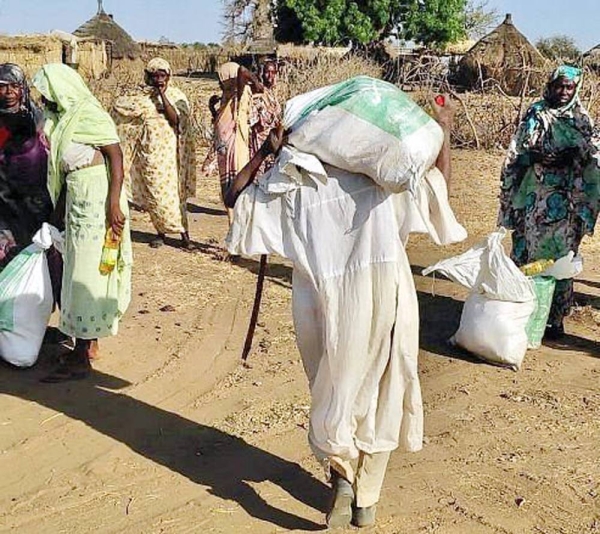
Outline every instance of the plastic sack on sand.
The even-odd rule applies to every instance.
[[[536,307],[536,296],[534,282],[523,274],[506,253],[501,244],[507,232],[504,228],[492,234],[485,240],[462,255],[442,261],[435,265],[424,270],[423,275],[438,271],[471,290],[471,294],[465,302],[459,328],[451,341],[490,363],[506,366],[516,369],[520,368],[528,347],[527,325]]]
[[[491,299],[482,294],[474,293],[469,296],[465,302],[458,331],[451,339],[451,343],[458,345],[475,355],[490,363],[516,369],[520,368],[528,347],[528,338],[526,328],[536,307],[535,299],[527,302],[513,302]]]
[[[286,107],[284,120],[286,128],[290,129],[289,143],[300,150],[314,155],[324,162],[347,171],[366,175],[387,190],[396,193],[407,189],[414,194],[420,181],[426,172],[434,165],[443,144],[443,133],[439,124],[395,85],[365,76],[359,76],[338,84],[319,89],[290,100]]]
[[[53,305],[53,297],[50,276],[45,251],[55,244],[60,247],[60,234],[56,228],[46,224],[35,234],[32,244],[15,257],[0,274],[0,356],[10,364],[20,367],[28,367],[35,364],[51,314]]]
[[[534,311],[531,316],[526,328],[529,349],[536,349],[541,346],[543,337],[546,329],[551,307],[556,284],[556,280],[552,277],[540,276],[534,276],[533,280],[535,284],[536,302],[536,306]]]

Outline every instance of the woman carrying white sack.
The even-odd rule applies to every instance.
[[[398,196],[388,192],[367,177],[322,164],[317,158],[283,145],[283,130],[272,131],[262,147],[238,175],[225,193],[225,204],[235,208],[234,219],[228,238],[229,253],[251,255],[276,253],[293,261],[293,314],[298,346],[308,378],[312,398],[309,435],[310,446],[331,477],[332,497],[326,522],[331,527],[343,527],[351,523],[361,527],[373,524],[390,452],[400,446],[409,451],[422,449],[423,425],[422,401],[417,369],[419,325],[417,296],[401,234],[402,215],[398,213]],[[445,140],[436,165],[428,174],[450,178],[449,133],[452,125],[454,109],[450,102],[444,108],[433,104],[435,116],[443,131]],[[266,156],[281,151],[274,168],[254,182],[253,178]],[[451,221],[436,217],[438,224],[455,225],[462,239],[464,231],[452,216]],[[450,235],[449,228],[439,228],[438,235]],[[437,199],[447,207],[446,199]]]

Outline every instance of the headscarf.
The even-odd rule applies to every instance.
[[[573,96],[568,103],[558,109],[562,112],[566,111],[579,104],[579,93],[583,80],[583,74],[582,70],[576,67],[567,65],[561,65],[552,72],[549,78],[544,91],[544,99],[548,104],[551,99],[551,87],[556,81],[562,78],[574,83],[576,88]]]
[[[227,81],[237,78],[238,73],[240,66],[238,63],[232,62],[229,62],[222,64],[218,71],[218,75],[220,83],[224,83]]]
[[[153,74],[159,71],[164,71],[171,77],[172,71],[170,64],[165,60],[161,58],[154,58],[148,62],[145,68],[146,73]]]
[[[20,86],[22,90],[22,97],[19,109],[13,110],[0,110],[0,113],[17,113],[23,111],[33,113],[29,89],[24,72],[18,65],[11,63],[0,64],[0,84],[15,84]]]
[[[58,108],[57,114],[46,109],[46,133],[50,141],[51,149],[48,174],[48,187],[52,199],[55,204],[63,187],[64,177],[61,170],[62,155],[69,144],[73,142],[98,147],[119,143],[119,139],[114,122],[91,92],[79,74],[64,64],[49,64],[42,67],[34,77],[33,84],[47,100],[55,103]]]

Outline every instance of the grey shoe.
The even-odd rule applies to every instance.
[[[332,498],[329,512],[327,513],[326,520],[328,528],[337,528],[346,527],[350,525],[352,518],[352,504],[354,500],[354,493],[351,483],[336,473],[332,473]]]
[[[360,508],[358,507],[354,507],[352,512],[352,524],[360,528],[365,527],[371,526],[375,523],[376,511],[376,505],[371,505],[373,506]]]

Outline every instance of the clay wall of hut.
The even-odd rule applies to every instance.
[[[102,41],[94,40],[84,40],[78,42],[77,56],[78,70],[83,77],[89,79],[98,79],[105,75],[110,70],[110,60],[106,44]]]
[[[215,73],[220,65],[230,60],[232,56],[232,52],[222,49],[200,48],[186,47],[182,47],[174,45],[164,45],[153,43],[140,43],[142,53],[141,57],[146,62],[155,57],[161,57],[169,62],[173,71],[177,75],[189,75],[195,73]]]
[[[7,62],[14,63],[22,67],[29,78],[34,75],[41,66],[47,63],[63,63],[63,42],[59,39],[51,36],[43,35],[31,35],[29,36],[4,36],[0,37],[0,62]]]
[[[8,62],[15,63],[21,67],[30,79],[41,66],[50,63],[70,63],[73,57],[77,63],[74,65],[83,76],[89,78],[98,78],[105,74],[109,66],[107,58],[105,42],[94,40],[76,42],[76,51],[72,50],[71,44],[54,35],[29,35],[27,36],[6,36],[0,37],[0,62]]]

